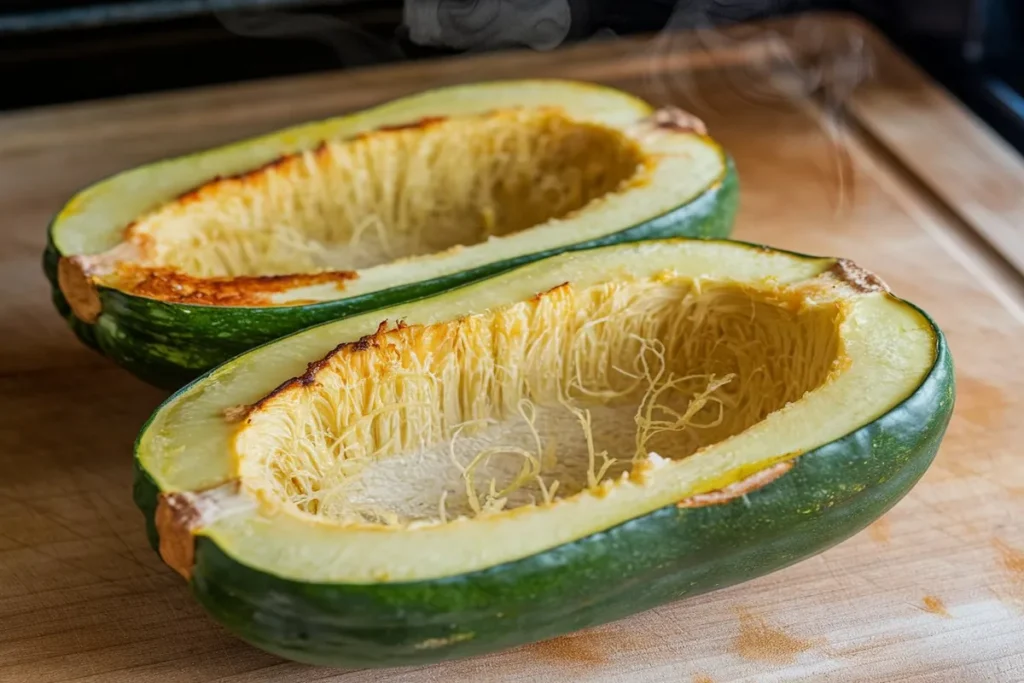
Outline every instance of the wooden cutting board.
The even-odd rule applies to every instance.
[[[712,34],[667,34],[653,40],[601,42],[546,54],[518,52],[265,82],[0,115],[0,564],[0,681],[499,681],[754,681],[805,680],[1024,681],[1024,366],[1024,162],[867,27],[844,17],[814,16]],[[71,193],[84,184],[138,163],[361,107],[430,86],[482,78],[556,76],[608,82],[661,104],[673,102],[698,114],[736,157],[743,190],[737,237],[806,252],[849,257],[882,275],[897,292],[928,309],[948,335],[958,370],[958,407],[937,461],[915,490],[890,513],[859,535],[822,555],[753,582],[664,607],[610,625],[492,656],[417,669],[347,672],[291,664],[248,647],[208,620],[177,575],[163,566],[145,542],[141,517],[130,501],[130,446],[142,422],[164,397],[79,345],[52,309],[40,265],[47,221]]]

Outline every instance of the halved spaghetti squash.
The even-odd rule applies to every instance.
[[[147,516],[153,543],[214,617],[257,646],[302,661],[350,665],[398,665],[491,651],[607,621],[671,600],[760,576],[817,552],[864,528],[905,494],[931,463],[953,408],[953,366],[942,334],[921,311],[892,295],[878,278],[842,259],[812,258],[729,241],[675,240],[616,245],[554,256],[496,277],[402,306],[317,326],[241,355],[178,393],[156,412],[138,439],[136,501]]]
[[[81,191],[53,221],[46,261],[58,307],[83,339],[146,379],[173,387],[247,348],[308,325],[428,295],[564,250],[664,236],[726,236],[736,208],[736,178],[726,153],[706,135],[699,121],[675,109],[654,110],[643,101],[609,88],[563,81],[507,81],[442,89],[403,99],[363,112],[132,170]]]

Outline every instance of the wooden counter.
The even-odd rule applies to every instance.
[[[0,115],[0,526],[0,681],[275,681],[733,681],[737,680],[1024,681],[1024,417],[1024,164],[1016,154],[870,30],[842,17],[808,17],[715,35],[668,34],[651,41],[602,42],[546,54],[519,52],[232,86]],[[206,617],[177,575],[163,566],[145,542],[141,516],[131,503],[131,444],[142,422],[164,396],[78,344],[53,309],[39,263],[48,219],[76,188],[124,168],[313,118],[333,115],[426,87],[463,81],[526,76],[556,76],[608,82],[660,103],[673,102],[698,114],[736,157],[743,190],[736,237],[811,253],[847,256],[880,274],[899,293],[926,308],[948,334],[958,372],[958,405],[937,462],[907,499],[868,530],[822,555],[759,580],[654,610],[614,624],[493,656],[417,669],[347,672],[289,664],[240,643]]]

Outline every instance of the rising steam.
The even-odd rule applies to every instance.
[[[652,37],[620,39],[599,15],[607,3],[566,0],[405,0],[403,20],[410,42],[419,46],[469,52],[521,47],[547,52],[579,37],[586,41],[629,40],[626,58],[618,48],[614,58],[617,63],[636,62],[636,73],[626,77],[641,84],[641,95],[658,104],[676,104],[706,119],[725,117],[702,92],[702,78],[693,63],[716,63],[715,88],[732,88],[734,107],[814,107],[825,114],[816,116],[829,140],[837,211],[847,204],[853,188],[853,175],[845,141],[845,106],[855,89],[871,75],[872,59],[861,35],[840,23],[826,24],[815,18],[789,17],[786,23],[755,21],[782,11],[802,10],[807,0],[681,0],[663,5],[664,28]],[[383,40],[335,16],[282,11],[255,11],[221,15],[220,19],[228,30],[246,37],[292,38],[305,37],[323,42],[332,47],[345,67],[402,59],[403,52],[397,41]]]
[[[568,35],[572,22],[572,11],[568,0],[502,0],[487,2],[472,0],[417,0],[405,2],[404,20],[413,43],[463,50],[481,50],[523,46],[538,50],[549,50],[561,45]]]
[[[349,67],[373,64],[400,59],[403,55],[397,46],[374,35],[345,20],[333,15],[292,12],[281,10],[249,10],[218,14],[217,18],[228,31],[240,36],[254,38],[293,39],[308,39],[323,43],[331,48],[338,57],[341,66]]]

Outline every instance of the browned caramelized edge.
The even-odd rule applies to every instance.
[[[695,508],[723,504],[761,488],[776,480],[791,470],[795,462],[791,459],[779,462],[756,473],[721,489],[692,496],[678,502],[676,506],[680,508]]]
[[[356,271],[327,271],[319,273],[206,278],[192,276],[170,268],[151,268],[125,263],[117,267],[116,281],[119,287],[134,295],[156,299],[172,303],[223,306],[261,306],[273,303],[270,295],[298,287],[332,283],[341,291],[345,282],[359,277]],[[171,203],[188,204],[199,201],[222,190],[224,186],[231,184],[251,184],[263,182],[269,171],[293,163],[298,163],[307,152],[300,151],[283,155],[251,170],[228,176],[218,176],[178,195]],[[383,126],[354,135],[344,141],[361,140],[398,131],[427,128],[442,124],[451,117],[431,116],[407,123]],[[143,252],[148,251],[150,236],[136,233],[137,221],[133,221],[123,230],[123,241],[135,243]],[[329,142],[323,141],[310,151],[317,157],[326,154]],[[83,304],[80,308],[85,312],[95,308]],[[503,110],[492,110],[482,115],[494,115]]]
[[[117,282],[118,288],[135,295],[173,303],[224,306],[261,306],[273,303],[270,295],[298,287],[330,283],[343,290],[343,283],[359,277],[356,271],[327,271],[319,273],[205,278],[192,276],[170,268],[149,268],[130,263],[116,265],[116,276],[109,279]],[[285,154],[248,171],[226,176],[216,176],[189,190],[183,192],[169,202],[187,205],[201,200],[231,184],[243,185],[264,182],[269,171],[299,162],[307,152],[319,157],[327,153],[329,142],[324,141],[312,149]],[[700,119],[675,107],[666,107],[657,110],[647,119],[657,127],[705,135],[706,128]],[[412,122],[383,126],[359,133],[343,140],[349,142],[405,130],[423,129],[439,125],[451,118],[444,116],[427,116]],[[151,238],[136,231],[137,221],[133,221],[123,229],[123,243],[132,243],[143,253],[149,251]],[[77,308],[93,321],[98,316],[98,299],[83,300]],[[483,111],[480,116],[492,116],[518,107]],[[78,287],[70,289],[87,295],[91,291]],[[556,105],[537,108],[559,110]]]
[[[855,290],[862,293],[879,292],[890,292],[890,288],[880,277],[856,264],[851,260],[844,258],[838,258],[829,270],[832,275]]]
[[[192,276],[170,268],[150,268],[128,263],[117,267],[117,279],[119,287],[134,295],[156,299],[172,303],[223,306],[261,306],[273,303],[271,295],[299,287],[323,284],[333,284],[341,291],[344,287],[344,282],[358,278],[356,271],[333,271],[261,276],[217,277],[208,278]],[[306,152],[300,151],[281,156],[254,169],[230,176],[218,176],[177,196],[171,203],[188,204],[199,201],[222,190],[224,186],[231,184],[251,184],[262,182],[269,171],[294,163],[298,163]],[[401,130],[430,127],[444,122],[448,117],[423,117],[412,123],[381,127],[355,135],[347,140],[357,140]],[[135,243],[145,252],[150,236],[136,233],[134,220],[124,229],[123,240]],[[318,158],[327,152],[328,142],[324,141],[310,151]],[[288,303],[311,303],[305,301]]]
[[[203,199],[218,192],[225,186],[234,184],[238,185],[255,184],[264,180],[267,174],[271,171],[300,161],[306,154],[311,154],[315,157],[321,157],[326,154],[331,141],[324,140],[310,150],[302,150],[281,155],[255,168],[235,174],[222,176],[218,175],[172,198],[167,204],[181,204],[186,205]],[[447,121],[451,117],[441,116],[427,116],[411,122],[377,127],[340,140],[340,142],[353,142],[391,133],[415,129],[424,129],[436,126]],[[124,229],[123,240],[144,240],[145,236],[135,235],[135,220]],[[493,110],[481,114],[485,116],[498,114],[501,110]]]
[[[303,150],[281,155],[255,168],[235,174],[223,176],[216,176],[189,190],[184,191],[168,203],[189,204],[202,199],[209,194],[218,192],[223,186],[233,184],[253,184],[261,180],[271,171],[293,163],[298,163],[305,154],[311,154],[317,158],[326,154],[330,143],[325,140],[309,150]],[[340,141],[347,142],[362,140],[384,134],[405,130],[433,127],[445,121],[450,117],[432,116],[407,123],[388,126],[383,126],[354,135]],[[126,228],[125,238],[130,237],[134,223]]]
[[[389,322],[386,318],[380,322],[375,332],[353,341],[339,344],[321,358],[308,364],[305,373],[285,381],[251,406],[235,406],[226,410],[223,415],[228,422],[235,422],[248,417],[254,412],[262,408],[273,399],[288,391],[307,387],[316,384],[316,375],[334,359],[342,355],[362,352],[380,348],[389,335],[411,329],[445,325],[460,324],[466,318],[456,318],[449,321],[435,323],[429,326],[407,324],[401,320],[397,321],[394,327],[389,328]],[[534,303],[571,289],[571,284],[567,281],[531,296],[528,301]]]
[[[199,278],[168,268],[147,268],[131,265],[122,265],[118,272],[121,285],[130,283],[126,290],[136,295],[153,298],[173,303],[233,306],[257,306],[271,304],[273,294],[300,287],[324,284],[333,284],[340,290],[344,288],[344,283],[359,277],[355,271],[330,271],[315,273],[276,275]]]
[[[428,128],[446,121],[451,117],[441,116],[427,116],[415,121],[405,123],[381,126],[375,129],[358,134],[350,139],[357,140],[372,136],[378,133],[392,132],[422,128]],[[483,113],[484,116],[493,115],[495,111]]]
[[[102,311],[102,303],[87,266],[79,256],[68,257],[63,256],[59,259],[57,270],[58,286],[75,317],[84,322],[91,324],[96,322]]]
[[[316,375],[336,357],[348,353],[357,353],[380,347],[382,341],[389,333],[410,327],[400,320],[393,329],[388,330],[388,319],[379,323],[377,330],[373,333],[362,337],[355,341],[341,343],[335,347],[321,358],[308,364],[305,372],[299,376],[288,379],[246,409],[245,417],[262,408],[272,400],[288,391],[307,387],[316,383]],[[233,407],[233,416],[237,416],[241,407]]]
[[[542,292],[539,292],[529,299],[536,303],[545,298],[571,289],[571,282],[565,281]]]
[[[191,494],[185,492],[159,493],[154,520],[159,540],[158,551],[164,562],[187,580],[191,578],[191,572],[194,565],[195,544],[192,532],[198,525],[201,517],[197,508],[193,505]]]
[[[195,557],[195,547],[194,532],[203,526],[215,520],[218,515],[217,499],[224,500],[223,496],[238,496],[241,491],[241,482],[237,479],[233,479],[228,482],[197,491],[159,493],[154,518],[154,522],[159,538],[159,553],[164,562],[186,579],[190,579]]]
[[[707,135],[707,128],[704,122],[696,116],[675,106],[668,106],[657,109],[650,118],[655,127],[680,132],[691,132],[703,136]]]

